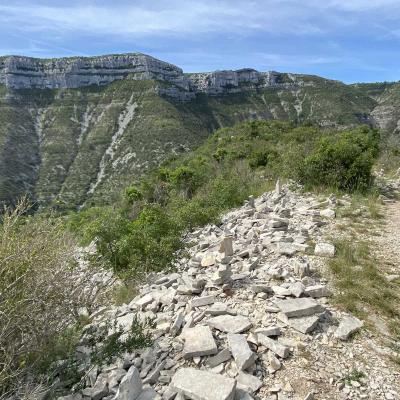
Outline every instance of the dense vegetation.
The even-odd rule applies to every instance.
[[[254,121],[219,130],[195,151],[171,159],[164,163],[149,176],[134,183],[127,188],[119,205],[91,208],[71,216],[70,227],[81,234],[84,241],[88,242],[96,238],[100,256],[117,272],[122,275],[137,278],[149,272],[172,267],[179,251],[183,249],[182,237],[189,229],[216,221],[223,211],[241,204],[250,194],[257,195],[269,188],[277,178],[293,179],[302,183],[308,189],[353,191],[366,191],[372,182],[371,170],[378,153],[379,134],[365,125],[350,131],[323,130],[310,124],[296,127],[289,123],[279,122]]]

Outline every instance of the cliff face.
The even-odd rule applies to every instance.
[[[76,88],[94,85],[104,85],[120,79],[129,78],[136,80],[148,80],[152,79],[166,81],[178,86],[185,90],[189,90],[189,84],[181,69],[173,65],[143,54],[128,54],[124,55],[111,55],[87,58],[80,57],[46,60],[18,56],[0,57],[0,83],[9,88],[18,89],[30,89],[34,88],[45,89]]]
[[[284,83],[280,81],[282,74],[275,72],[261,72],[251,69],[243,69],[235,71],[220,71],[205,73],[184,74],[181,69],[173,65],[143,54],[128,54],[124,55],[111,55],[96,57],[80,57],[46,60],[17,56],[0,57],[0,83],[11,89],[68,89],[79,88],[94,85],[105,85],[117,80],[125,79],[138,80],[155,80],[174,85],[173,90],[160,87],[160,93],[185,100],[189,100],[194,97],[196,93],[204,93],[216,95],[226,93],[236,93],[246,89],[250,89],[277,86],[294,85],[294,80]]]
[[[348,85],[314,76],[255,71],[251,69],[184,74],[180,68],[141,54],[129,54],[87,58],[76,58],[45,60],[13,56],[0,58],[0,205],[14,202],[26,193],[39,205],[57,204],[74,208],[100,201],[112,202],[121,189],[169,156],[196,147],[215,129],[250,119],[275,119],[299,122],[312,121],[324,126],[347,127],[361,123],[376,124],[392,132],[398,132],[400,116],[400,86],[391,84]]]

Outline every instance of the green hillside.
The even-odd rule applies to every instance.
[[[168,157],[197,147],[216,129],[247,120],[262,119],[284,120],[299,123],[310,121],[321,126],[347,128],[360,123],[379,123],[389,130],[395,130],[400,116],[399,85],[386,84],[346,85],[340,82],[307,75],[279,74],[280,85],[273,87],[247,87],[243,84],[238,92],[215,96],[199,93],[190,101],[183,102],[160,94],[160,89],[174,88],[172,84],[153,80],[142,81],[125,79],[102,86],[92,86],[76,89],[35,89],[13,90],[0,85],[0,203],[13,203],[25,193],[39,206],[56,205],[63,208],[80,208],[88,204],[114,201],[117,193],[133,179],[141,176]]]

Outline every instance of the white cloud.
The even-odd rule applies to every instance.
[[[316,35],[351,26],[360,22],[360,18],[365,18],[365,13],[371,13],[371,21],[382,19],[399,17],[400,4],[399,0],[302,0],[261,0],[255,1],[241,0],[153,0],[149,2],[116,0],[100,4],[93,1],[42,1],[39,5],[27,0],[9,4],[0,0],[0,22],[4,24],[13,23],[17,30],[33,31],[84,32],[96,34],[106,34],[138,36],[143,35],[177,35],[211,33],[219,32],[224,33],[230,32],[244,34],[256,30],[278,34]]]
[[[79,31],[108,34],[144,35],[153,34],[182,34],[216,32],[240,32],[244,33],[254,30],[259,30],[277,33],[308,34],[320,34],[324,29],[323,25],[311,20],[308,6],[299,7],[290,0],[282,1],[277,0],[255,1],[217,1],[171,0],[166,7],[166,2],[156,1],[148,5],[133,5],[115,2],[109,6],[82,5],[82,3],[60,6],[52,5],[35,5],[31,3],[19,3],[19,5],[0,5],[0,21],[18,24],[18,29],[41,31],[53,30],[74,32]]]

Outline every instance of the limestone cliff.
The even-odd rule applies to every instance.
[[[196,93],[205,93],[214,95],[226,93],[236,93],[243,90],[263,87],[278,86],[283,87],[302,83],[292,78],[282,81],[283,74],[275,72],[260,72],[250,69],[218,71],[207,73],[198,73],[184,74],[182,70],[176,66],[156,59],[148,55],[138,54],[109,55],[96,57],[79,57],[55,59],[39,59],[20,56],[9,56],[0,58],[0,83],[11,89],[71,89],[94,85],[104,85],[120,79],[143,80],[155,80],[174,85],[170,87],[159,87],[159,93],[182,100],[189,100],[194,97]]]
[[[143,54],[135,54],[110,55],[95,57],[79,57],[55,59],[40,59],[18,56],[9,56],[0,58],[0,83],[12,89],[29,89],[36,88],[43,89],[76,88],[93,85],[102,85],[126,78],[138,80],[147,80],[152,79],[166,81],[178,86],[185,90],[189,90],[189,84],[181,69],[173,65]]]

